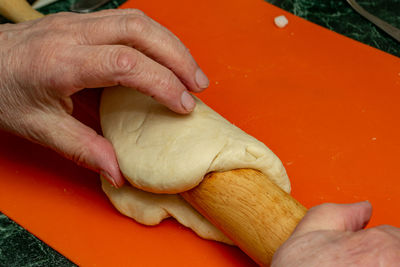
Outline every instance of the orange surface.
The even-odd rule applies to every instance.
[[[281,158],[291,178],[294,196],[307,207],[326,202],[351,202],[369,199],[375,207],[371,225],[386,223],[400,227],[400,213],[396,211],[400,203],[400,129],[399,125],[400,109],[398,104],[400,97],[400,59],[329,31],[287,13],[260,0],[185,1],[181,0],[134,0],[122,6],[139,8],[175,32],[189,48],[211,80],[210,88],[199,96],[208,104],[232,122],[264,142]],[[156,227],[144,227],[119,214],[111,205],[101,191],[97,175],[79,167],[48,150],[1,132],[0,139],[0,210],[76,263],[83,266],[159,266],[163,265],[190,266],[252,266],[252,262],[238,249],[198,238],[190,231],[169,220]],[[272,18],[284,13],[289,18],[289,25],[283,29],[275,28]]]

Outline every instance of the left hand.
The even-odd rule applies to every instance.
[[[370,202],[362,202],[353,204],[323,204],[310,209],[306,215],[296,228],[292,235],[278,250],[275,254],[271,266],[276,267],[282,266],[285,267],[316,267],[333,266],[337,267],[358,266],[362,267],[373,266],[400,266],[400,229],[395,227],[384,225],[367,229],[363,229],[367,224],[371,216],[372,208]]]
[[[50,148],[77,163],[100,173],[116,187],[122,186],[124,180],[119,168],[114,150],[110,142],[90,128],[71,116],[73,106],[71,95],[85,88],[107,87],[121,85],[132,88],[152,97],[172,110],[182,114],[191,113],[196,103],[188,91],[199,92],[208,87],[208,80],[195,61],[188,50],[178,38],[165,28],[138,10],[127,9],[125,10],[109,10],[86,14],[62,13],[47,16],[43,18],[18,24],[8,24],[0,25],[0,129],[10,132]]]

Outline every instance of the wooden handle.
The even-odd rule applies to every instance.
[[[181,194],[191,205],[222,231],[249,256],[259,264],[264,266],[270,264],[273,254],[291,234],[298,223],[304,216],[307,209],[260,172],[252,169],[238,169],[232,171],[209,173],[197,187]]]
[[[0,14],[6,18],[16,23],[37,19],[43,17],[44,15],[31,7],[26,0],[0,0]]]

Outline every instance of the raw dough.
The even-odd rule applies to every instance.
[[[180,196],[164,195],[179,193],[190,189],[199,184],[205,175],[212,171],[225,171],[238,168],[253,168],[261,171],[285,191],[290,192],[290,184],[284,168],[279,159],[265,145],[230,123],[202,102],[196,98],[196,109],[189,115],[181,115],[174,113],[152,99],[132,89],[123,87],[105,88],[102,97],[100,111],[101,123],[104,136],[111,141],[115,149],[120,167],[122,172],[131,185],[144,191],[138,190],[128,185],[117,191],[103,182],[103,189],[116,207],[124,214],[142,223],[150,225],[156,224],[164,218],[171,215],[186,226],[190,227],[201,236],[222,241],[219,231],[209,223],[183,200]]]
[[[233,242],[228,238],[218,229],[193,208],[178,194],[156,194],[144,191],[125,184],[122,188],[116,189],[115,187],[111,186],[109,182],[102,178],[102,188],[116,208],[123,214],[134,219],[138,222],[147,225],[158,225],[162,220],[171,216],[175,218],[178,222],[185,226],[190,228],[200,236],[204,238],[218,241],[233,245]]]

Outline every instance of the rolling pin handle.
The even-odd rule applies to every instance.
[[[45,16],[41,13],[32,8],[26,0],[0,0],[0,14],[6,18],[16,23],[37,19],[42,17]]]

